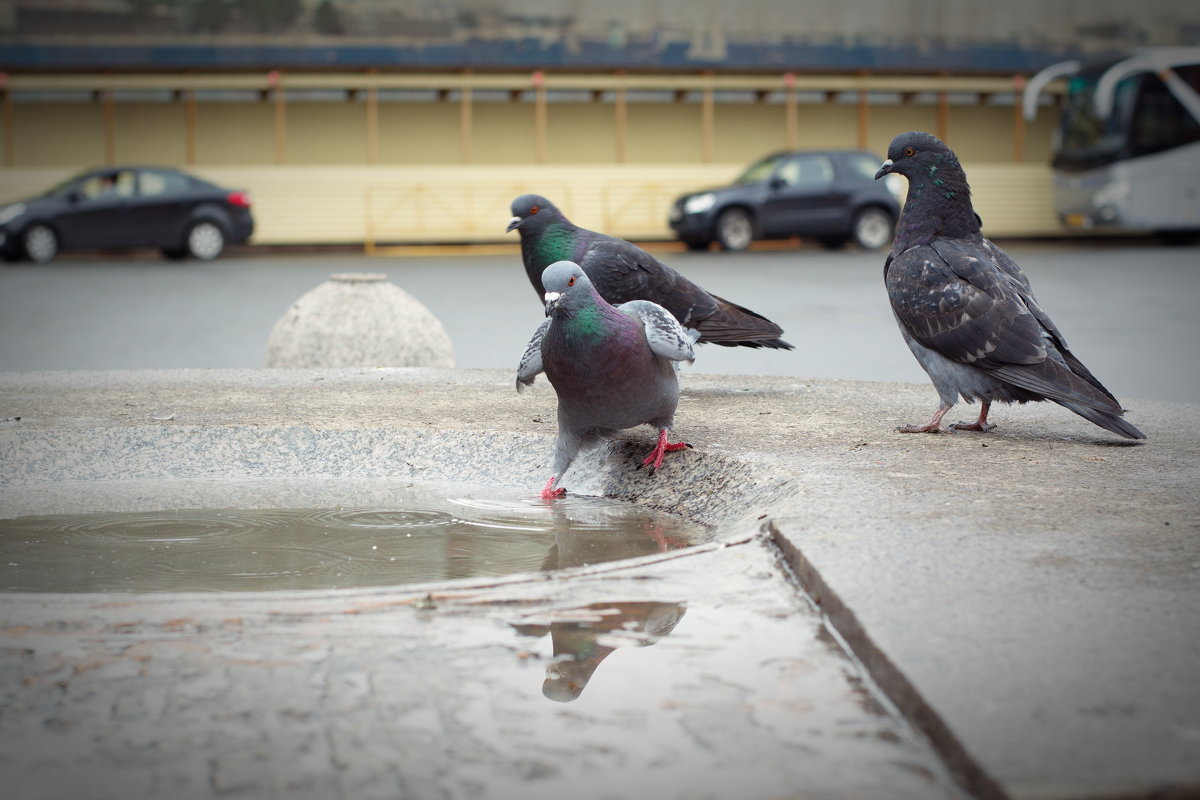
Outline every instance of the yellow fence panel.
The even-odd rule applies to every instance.
[[[644,240],[673,238],[666,220],[670,204],[680,194],[728,183],[744,168],[743,164],[585,166],[581,165],[393,166],[240,166],[196,168],[190,171],[217,184],[250,192],[256,223],[255,244],[357,244],[369,248],[389,244],[481,242],[516,242],[516,234],[505,234],[512,199],[523,193],[542,193],[578,225],[627,238]],[[1046,165],[966,164],[975,203],[989,236],[1043,236],[1065,234],[1054,215],[1051,171]],[[71,176],[74,170],[62,168],[0,168],[0,203],[32,196]]]

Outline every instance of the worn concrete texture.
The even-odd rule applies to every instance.
[[[675,432],[696,449],[672,454],[657,476],[633,469],[652,439],[642,430],[579,460],[563,481],[570,491],[611,496],[713,524],[719,541],[691,552],[548,579],[510,579],[492,587],[443,585],[416,590],[207,597],[8,595],[0,598],[6,739],[38,743],[11,750],[0,768],[24,787],[65,785],[60,763],[72,752],[113,767],[132,790],[333,795],[401,794],[452,797],[565,792],[575,768],[598,781],[584,796],[635,796],[616,780],[650,781],[659,795],[720,797],[753,784],[748,796],[953,796],[946,770],[975,796],[1024,798],[1194,796],[1200,789],[1200,476],[1200,406],[1124,399],[1148,442],[1126,443],[1052,404],[994,408],[990,434],[902,435],[895,426],[926,419],[936,400],[929,386],[686,374]],[[539,488],[548,473],[554,425],[554,394],[544,382],[518,397],[510,371],[375,370],[0,374],[0,503],[61,495],[66,481],[276,477],[413,477]],[[650,648],[692,662],[639,710],[621,705],[623,716],[583,715],[582,730],[653,732],[657,749],[634,758],[620,736],[535,742],[516,696],[486,689],[529,659],[509,627],[548,625],[548,610],[609,601],[686,604],[683,621]],[[723,661],[746,646],[765,654],[790,630],[809,643],[820,625],[853,652],[817,686],[800,682],[809,653],[796,648],[788,660]],[[840,738],[825,722],[847,691],[849,674],[872,701],[843,706],[859,733]],[[199,714],[189,732],[173,736],[132,721]],[[462,635],[426,635],[432,609],[449,609]],[[428,683],[443,701],[427,707],[396,687],[406,680]],[[789,581],[793,568],[820,612],[810,619],[796,610],[806,599]],[[807,703],[820,706],[807,739],[793,728]],[[841,740],[890,742],[893,752],[838,747]],[[408,772],[389,759],[408,745],[420,751]],[[119,742],[102,733],[115,721],[131,720]],[[101,675],[117,680],[151,689],[123,693]],[[754,612],[721,624],[722,608]],[[764,676],[768,663],[796,667]],[[402,709],[426,715],[409,726]]]

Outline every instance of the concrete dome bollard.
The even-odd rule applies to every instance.
[[[422,304],[381,273],[343,273],[331,275],[329,280],[301,296],[274,326],[267,344],[266,367],[289,368],[332,367],[455,367],[453,345],[439,320]]]

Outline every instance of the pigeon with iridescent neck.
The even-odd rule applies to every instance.
[[[546,500],[566,493],[557,484],[580,450],[622,429],[648,424],[659,431],[656,446],[640,466],[649,466],[652,473],[661,467],[665,453],[691,446],[667,441],[680,395],[675,362],[694,360],[694,333],[685,330],[668,311],[653,303],[638,299],[614,307],[599,294],[581,267],[568,260],[549,265],[540,277],[548,319],[535,331],[520,361],[515,382],[518,391],[532,384],[538,374],[544,372],[558,395],[558,432],[553,465],[554,472],[540,495]]]
[[[757,348],[793,349],[791,345],[781,339],[782,328],[761,315],[708,292],[631,242],[576,226],[549,200],[540,195],[528,194],[517,197],[512,204],[513,216],[506,231],[517,230],[520,235],[522,258],[528,277],[539,298],[543,295],[542,272],[549,265],[562,259],[578,263],[601,296],[610,303],[619,304],[633,300],[647,300],[666,308],[684,327],[698,331],[700,343]]]
[[[1122,406],[1069,349],[1063,335],[1035,299],[1028,279],[1010,256],[982,235],[980,220],[973,209],[965,173],[952,149],[929,133],[911,132],[894,137],[876,179],[895,172],[908,178],[908,194],[883,271],[889,299],[903,337],[939,393],[940,404],[928,424],[900,427],[901,432],[942,432],[941,419],[960,397],[969,402],[982,401],[978,421],[953,425],[952,429],[986,431],[995,427],[987,422],[991,402],[1024,402],[1052,400],[1108,431],[1133,439],[1145,439],[1144,434],[1123,418]]]

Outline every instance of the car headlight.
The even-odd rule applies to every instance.
[[[689,214],[695,214],[704,212],[712,208],[715,203],[715,195],[711,193],[705,193],[692,196],[685,200],[684,205],[685,212]]]
[[[0,225],[6,224],[16,219],[25,213],[27,209],[24,203],[16,203],[0,208]]]

